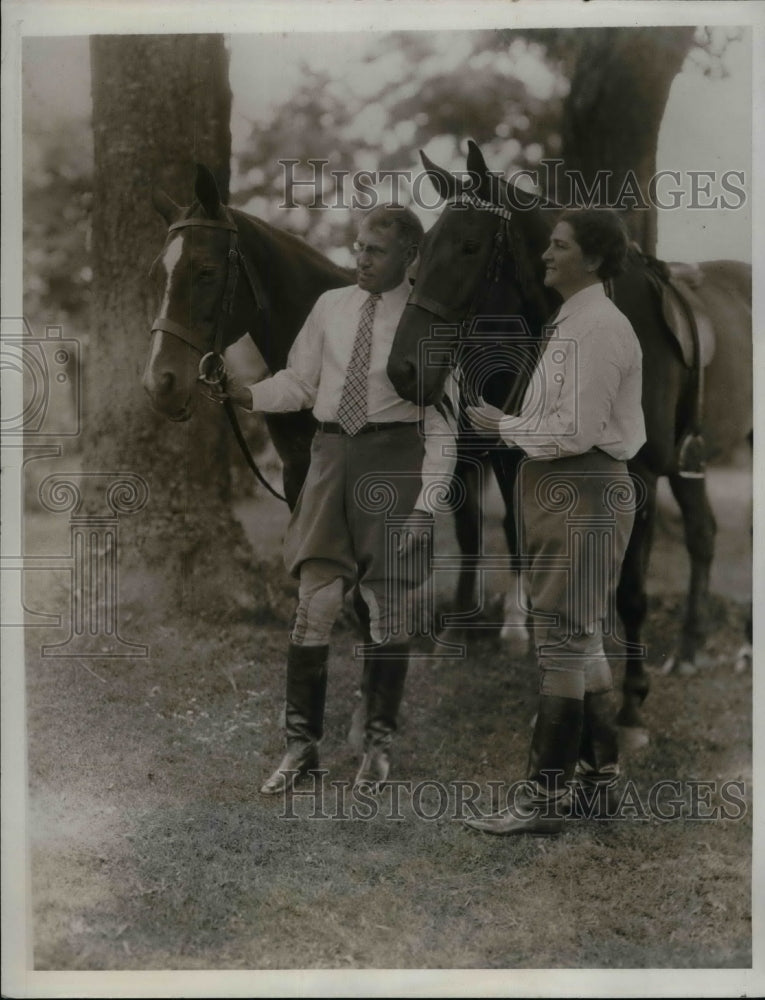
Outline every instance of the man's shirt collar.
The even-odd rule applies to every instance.
[[[406,275],[402,282],[397,286],[380,294],[381,302],[385,305],[398,306],[403,307],[408,299],[411,292],[411,286]],[[371,293],[363,289],[362,290],[357,284],[355,290],[357,307],[360,311],[366,301]]]

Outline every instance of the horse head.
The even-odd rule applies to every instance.
[[[447,204],[423,243],[415,286],[399,323],[388,363],[388,375],[400,396],[427,406],[440,398],[447,372],[459,360],[462,371],[471,352],[470,338],[478,331],[492,331],[497,340],[497,323],[514,326],[513,333],[537,337],[549,304],[542,282],[541,256],[550,229],[528,211],[530,196],[490,172],[476,143],[470,142],[467,160],[468,178],[459,178],[433,163],[424,153],[419,154],[429,177]],[[493,394],[481,391],[487,400]]]
[[[244,293],[237,294],[236,274],[240,265],[236,226],[231,213],[222,202],[215,179],[206,167],[197,164],[194,203],[186,209],[177,205],[160,189],[153,193],[153,205],[169,226],[165,245],[152,266],[151,275],[160,287],[161,304],[152,328],[151,345],[143,376],[143,385],[155,409],[174,421],[188,420],[192,413],[196,398],[195,388],[201,358],[209,352],[220,353],[245,332],[252,317],[251,302],[248,316]]]

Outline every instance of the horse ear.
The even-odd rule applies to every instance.
[[[152,191],[152,203],[154,208],[164,219],[169,226],[171,224],[179,218],[182,210],[161,188],[154,188]]]
[[[210,219],[218,218],[221,200],[215,177],[207,167],[198,163],[196,167],[195,194]]]
[[[482,153],[477,144],[472,139],[468,141],[467,170],[471,176],[476,175],[479,179],[479,184],[475,192],[479,198],[495,204],[496,191],[492,191],[492,179]]]
[[[467,166],[468,170],[482,176],[488,173],[488,169],[481,151],[477,144],[471,138],[468,142]]]
[[[430,160],[424,152],[420,149],[420,157],[428,175],[442,198],[446,200],[456,195],[457,191],[457,181],[455,177],[443,168],[440,167]]]

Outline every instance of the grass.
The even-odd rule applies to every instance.
[[[143,661],[45,661],[35,655],[41,635],[31,635],[28,675],[33,898],[36,969],[547,968],[739,968],[751,965],[750,886],[751,822],[748,814],[739,821],[573,823],[559,839],[491,838],[468,831],[449,814],[426,822],[402,798],[402,820],[285,819],[283,799],[261,797],[256,790],[279,754],[285,625],[232,623],[222,630],[205,621],[144,620],[144,635],[152,654]],[[395,774],[416,782],[509,780],[522,777],[537,686],[531,659],[509,660],[497,641],[487,637],[473,645],[467,661],[414,662],[407,688],[402,729],[396,745]],[[750,797],[751,676],[733,674],[730,663],[743,624],[744,608],[721,598],[713,599],[709,665],[694,679],[655,676],[646,711],[653,739],[649,747],[625,760],[625,771],[643,795],[657,779],[744,780]],[[358,761],[344,739],[359,679],[350,655],[354,635],[341,629],[331,654],[327,725],[322,758],[332,780],[352,780]],[[648,642],[656,661],[676,623],[680,599],[672,596],[652,601]],[[331,788],[324,805],[327,815],[339,811]],[[295,812],[304,818],[312,804],[296,798]]]

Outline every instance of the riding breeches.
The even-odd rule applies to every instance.
[[[624,463],[595,448],[585,454],[546,461],[525,460],[521,465],[518,485],[522,518],[521,553],[531,608],[537,624],[535,630],[542,694],[581,699],[586,692],[610,691],[613,684],[610,666],[604,652],[603,635],[612,631],[615,623],[615,588],[634,519],[635,490]]]
[[[424,448],[418,424],[394,425],[390,428],[351,436],[318,430],[313,440],[309,470],[285,538],[285,562],[289,572],[300,579],[298,608],[291,638],[295,644],[320,645],[327,642],[333,625],[341,609],[345,592],[356,584],[369,612],[370,635],[373,642],[402,641],[415,582],[407,578],[397,557],[394,530],[411,513],[422,486],[421,470]]]

